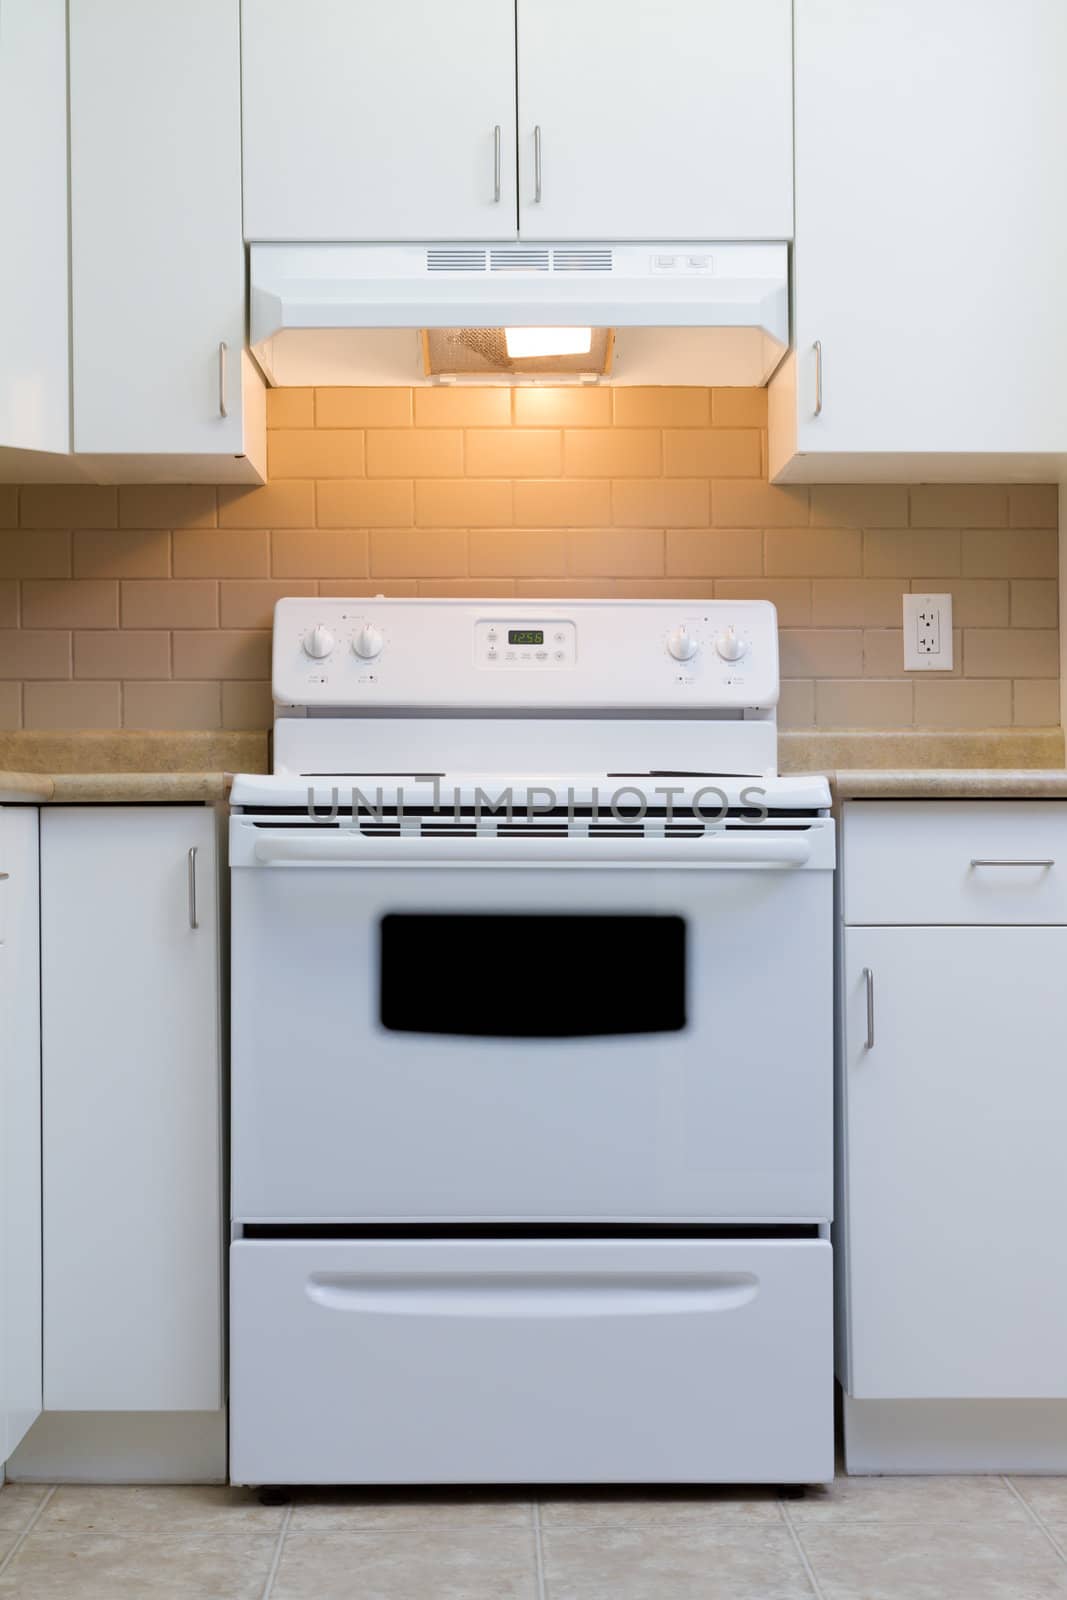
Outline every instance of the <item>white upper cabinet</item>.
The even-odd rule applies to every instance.
[[[74,446],[100,479],[156,478],[259,481],[264,466],[263,387],[245,355],[245,257],[241,232],[240,0],[70,0],[70,76]]]
[[[515,179],[515,25],[511,0],[242,0],[245,236],[258,241],[514,239],[516,232]]]
[[[1067,340],[1067,201],[1067,4],[1055,0],[796,0],[796,213],[794,330],[796,351],[771,382],[770,467],[780,481],[1050,477],[1050,456],[1067,450],[1063,371]]]
[[[0,478],[20,477],[33,464],[21,452],[68,452],[70,445],[67,201],[66,0],[2,0],[0,7],[0,211],[6,223],[4,245],[0,252]]]
[[[520,236],[533,239],[687,239],[784,240],[792,237],[792,28],[790,0],[521,0],[517,0],[518,38]]]

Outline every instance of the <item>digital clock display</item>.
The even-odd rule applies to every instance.
[[[508,645],[529,646],[539,646],[544,644],[544,631],[536,629],[508,629]]]

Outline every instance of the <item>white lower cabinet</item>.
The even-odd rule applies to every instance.
[[[842,932],[838,1248],[841,1300],[839,1370],[845,1390],[846,1457],[850,1471],[1064,1470],[1067,1456],[1067,1168],[1063,1151],[1067,1118],[1067,928],[1060,877],[1067,868],[1067,806],[1041,802],[856,802],[845,805],[842,825],[845,920]],[[1059,1444],[1035,1432],[1035,1401],[1058,1419]]]
[[[0,1466],[4,1463],[42,1410],[41,1165],[40,1014],[38,922],[38,814],[35,807],[1,807],[0,812]]]
[[[222,1195],[218,892],[216,818],[210,807],[46,807],[41,816],[41,967],[43,1034],[44,1404],[50,1411],[216,1411],[222,1403]]]
[[[830,1245],[822,1240],[506,1239],[455,1240],[240,1241],[231,1248],[231,1326],[240,1355],[231,1374],[231,1478],[235,1483],[635,1481],[828,1481],[833,1475]]]

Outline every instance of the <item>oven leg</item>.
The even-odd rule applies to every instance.
[[[262,1485],[258,1491],[258,1497],[261,1504],[265,1506],[281,1506],[289,1503],[291,1499],[291,1493],[287,1487],[280,1485]]]

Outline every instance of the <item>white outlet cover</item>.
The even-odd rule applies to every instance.
[[[951,594],[905,593],[903,597],[904,670],[909,671],[950,671],[953,664],[952,600]]]

